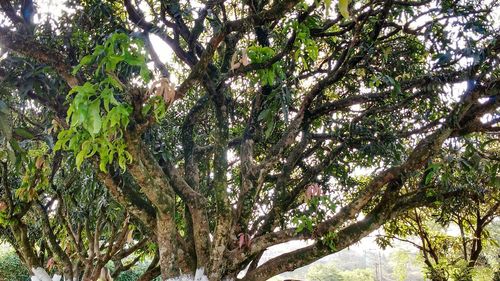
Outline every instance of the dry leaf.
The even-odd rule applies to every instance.
[[[251,240],[249,234],[245,233],[239,233],[238,236],[238,245],[240,249],[245,248],[243,247],[249,248],[251,244]]]
[[[245,235],[242,233],[240,233],[239,236],[239,248],[241,249],[245,244]]]
[[[53,258],[50,258],[47,262],[46,269],[47,267],[48,271],[51,271],[52,267],[54,266],[55,262]]]
[[[56,132],[60,126],[58,121],[55,119],[53,119],[51,123],[53,125],[48,129],[48,133],[51,134]]]
[[[127,236],[127,237],[126,243],[130,243],[129,244],[133,242],[133,230],[129,230]]]
[[[44,163],[44,159],[43,156],[40,156],[36,159],[35,166],[37,169],[41,169],[42,168]]]
[[[5,202],[1,201],[0,202],[0,212],[5,212],[3,211],[7,210],[8,206]]]
[[[234,52],[233,57],[232,55],[230,70],[234,70],[240,67],[240,62],[238,62],[238,57],[237,52]]]
[[[242,53],[242,57],[240,61],[243,66],[246,66],[250,64],[249,58],[247,54],[247,50],[245,48]]]
[[[161,96],[166,104],[169,105],[174,101],[176,92],[174,87],[173,86],[167,78],[162,78],[152,83],[151,87],[147,93],[148,96],[154,95]]]
[[[315,198],[313,197],[318,197],[322,195],[322,191],[318,183],[311,183],[307,188],[305,194],[305,199],[306,203],[308,203],[310,199]]]

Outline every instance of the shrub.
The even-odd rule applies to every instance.
[[[5,245],[0,245],[0,277],[0,281],[29,281],[29,271],[21,261],[17,255],[11,250],[2,250],[1,248],[5,248]]]

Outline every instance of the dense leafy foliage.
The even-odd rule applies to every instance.
[[[0,254],[0,280],[5,281],[26,281],[30,280],[29,271],[16,254],[12,251],[2,251]],[[148,267],[140,264],[128,270],[120,273],[120,275],[114,280],[119,281],[136,281],[144,272]]]
[[[474,275],[485,274],[484,271],[490,271],[490,279],[492,279],[496,263],[486,258],[482,249],[492,247],[499,247],[497,237],[492,237],[489,232],[489,227],[499,215],[499,204],[498,173],[499,163],[492,154],[491,142],[484,143],[479,140],[470,141],[461,148],[451,144],[445,152],[446,156],[441,163],[430,163],[421,184],[432,185],[436,188],[459,192],[463,196],[451,197],[444,197],[434,203],[433,208],[424,208],[413,210],[385,225],[386,236],[379,237],[379,243],[383,246],[387,246],[393,240],[402,240],[414,245],[420,250],[426,266],[427,274],[431,280],[472,280]],[[451,226],[457,228],[458,234],[446,233]],[[496,146],[492,151],[496,154]],[[416,241],[411,239],[416,236]]]
[[[71,125],[69,129],[61,131],[58,135],[58,140],[53,150],[64,149],[73,151],[76,156],[76,164],[79,169],[85,158],[92,157],[97,151],[100,159],[100,170],[107,171],[106,166],[114,161],[115,155],[121,168],[125,169],[127,160],[129,163],[132,157],[125,149],[125,144],[123,140],[123,128],[127,127],[130,120],[129,116],[133,109],[125,103],[116,100],[123,96],[124,86],[117,77],[115,73],[118,67],[127,67],[136,66],[140,68],[140,72],[144,82],[148,82],[150,73],[146,66],[144,56],[140,54],[141,41],[136,41],[135,50],[131,49],[129,38],[125,33],[112,35],[103,45],[97,45],[92,55],[88,55],[82,58],[79,65],[74,68],[73,75],[82,67],[96,63],[96,69],[93,76],[97,83],[86,82],[83,86],[74,87],[69,93],[71,101],[67,114],[67,122]],[[101,104],[106,112],[101,114]],[[124,66],[119,64],[123,62]]]
[[[29,280],[29,272],[27,268],[23,265],[19,257],[12,251],[6,251],[2,250],[0,253],[0,280],[5,281],[9,280],[16,281],[25,281]]]
[[[350,271],[340,271],[333,266],[323,265],[313,265],[310,269],[307,275],[307,280],[316,281],[323,281],[327,280],[332,281],[338,281],[361,280],[374,281],[375,279],[374,274],[372,269],[358,269]]]

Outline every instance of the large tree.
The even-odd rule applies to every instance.
[[[184,274],[206,275],[210,281],[236,277],[246,267],[242,281],[264,280],[281,272],[291,270],[348,247],[403,212],[433,203],[444,196],[461,196],[459,191],[412,184],[427,177],[430,165],[443,157],[442,146],[462,142],[465,136],[495,139],[498,129],[500,35],[495,19],[500,9],[499,1],[448,0],[384,1],[371,0],[309,1],[226,0],[202,1],[72,1],[65,1],[63,12],[42,14],[45,2],[0,0],[1,94],[0,114],[6,160],[13,166],[19,146],[14,135],[23,133],[9,125],[13,115],[21,118],[26,110],[32,113],[24,131],[40,123],[50,152],[65,154],[78,169],[91,169],[117,201],[151,233],[159,249],[159,263],[163,280]],[[303,238],[314,241],[311,245],[259,263],[264,251],[274,245]],[[165,64],[161,59],[168,47],[174,55]],[[155,38],[169,45],[153,44]]]

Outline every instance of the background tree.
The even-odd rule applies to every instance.
[[[489,235],[488,227],[500,213],[499,181],[498,172],[499,164],[498,159],[498,147],[493,140],[487,141],[475,140],[463,145],[455,146],[450,144],[443,162],[429,164],[426,177],[421,184],[436,184],[440,189],[457,190],[464,192],[462,196],[445,198],[435,202],[434,206],[413,210],[385,225],[386,235],[379,238],[379,242],[384,246],[392,240],[406,241],[419,249],[427,269],[428,276],[432,280],[472,280],[475,267],[482,268],[487,268],[491,267],[483,253],[484,247],[498,245],[498,241]],[[448,233],[451,227],[457,228],[457,234]]]
[[[21,16],[21,1],[1,0],[0,48],[7,51],[0,64],[3,107],[1,116],[7,156],[17,153],[6,117],[11,110],[38,109],[43,131],[53,128],[57,133],[48,149],[69,156],[78,170],[89,166],[119,204],[151,232],[159,250],[159,264],[163,280],[183,274],[205,274],[210,281],[234,277],[248,265],[244,280],[264,280],[279,273],[296,268],[346,248],[390,220],[417,207],[428,205],[445,197],[462,196],[463,192],[413,184],[428,177],[428,166],[443,159],[442,147],[450,142],[464,142],[467,135],[482,137],[498,132],[499,58],[500,44],[498,28],[493,19],[499,8],[499,1],[297,1],[129,1],[66,1],[61,16],[35,14],[34,25]],[[312,239],[314,244],[258,264],[263,252],[272,245],[300,239]],[[152,35],[167,44],[175,56],[165,64],[159,59],[163,48],[153,48]],[[12,156],[7,165],[14,165]],[[42,1],[33,3],[40,8]]]
[[[391,254],[391,263],[393,266],[393,270],[392,275],[396,281],[403,281],[407,280],[409,274],[408,273],[408,269],[410,266],[411,257],[409,252],[404,250],[398,250]]]
[[[315,264],[310,267],[307,273],[307,280],[316,281],[339,281],[360,280],[375,281],[373,270],[368,268],[361,269],[347,270],[342,271],[337,269],[333,263],[328,263],[326,264]]]
[[[12,245],[26,267],[30,269],[44,268],[48,273],[60,273],[68,280],[97,280],[103,268],[109,263],[113,264],[112,276],[116,277],[133,266],[140,260],[155,254],[156,247],[151,244],[150,234],[145,235],[139,226],[134,226],[131,222],[131,218],[89,174],[74,173],[68,177],[63,167],[49,185],[50,170],[42,166],[48,166],[48,160],[39,155],[34,157],[35,161],[25,160],[31,164],[24,169],[24,175],[22,179],[15,176],[16,172],[9,173],[7,164],[3,162],[1,203],[5,206],[0,218],[1,239]],[[153,260],[150,269],[144,274],[146,278],[153,278],[159,275],[159,268],[155,268],[157,260]],[[30,149],[29,153],[36,153],[34,149]],[[31,158],[29,155],[17,156]]]
[[[24,281],[29,280],[30,275],[28,268],[24,266],[19,257],[14,251],[6,251],[4,248],[0,253],[0,280],[3,281],[11,280],[16,281]]]
[[[338,281],[343,281],[342,277],[339,272],[335,267],[319,264],[315,265],[312,265],[309,270],[307,274],[307,279],[313,281],[321,281],[325,280]]]

